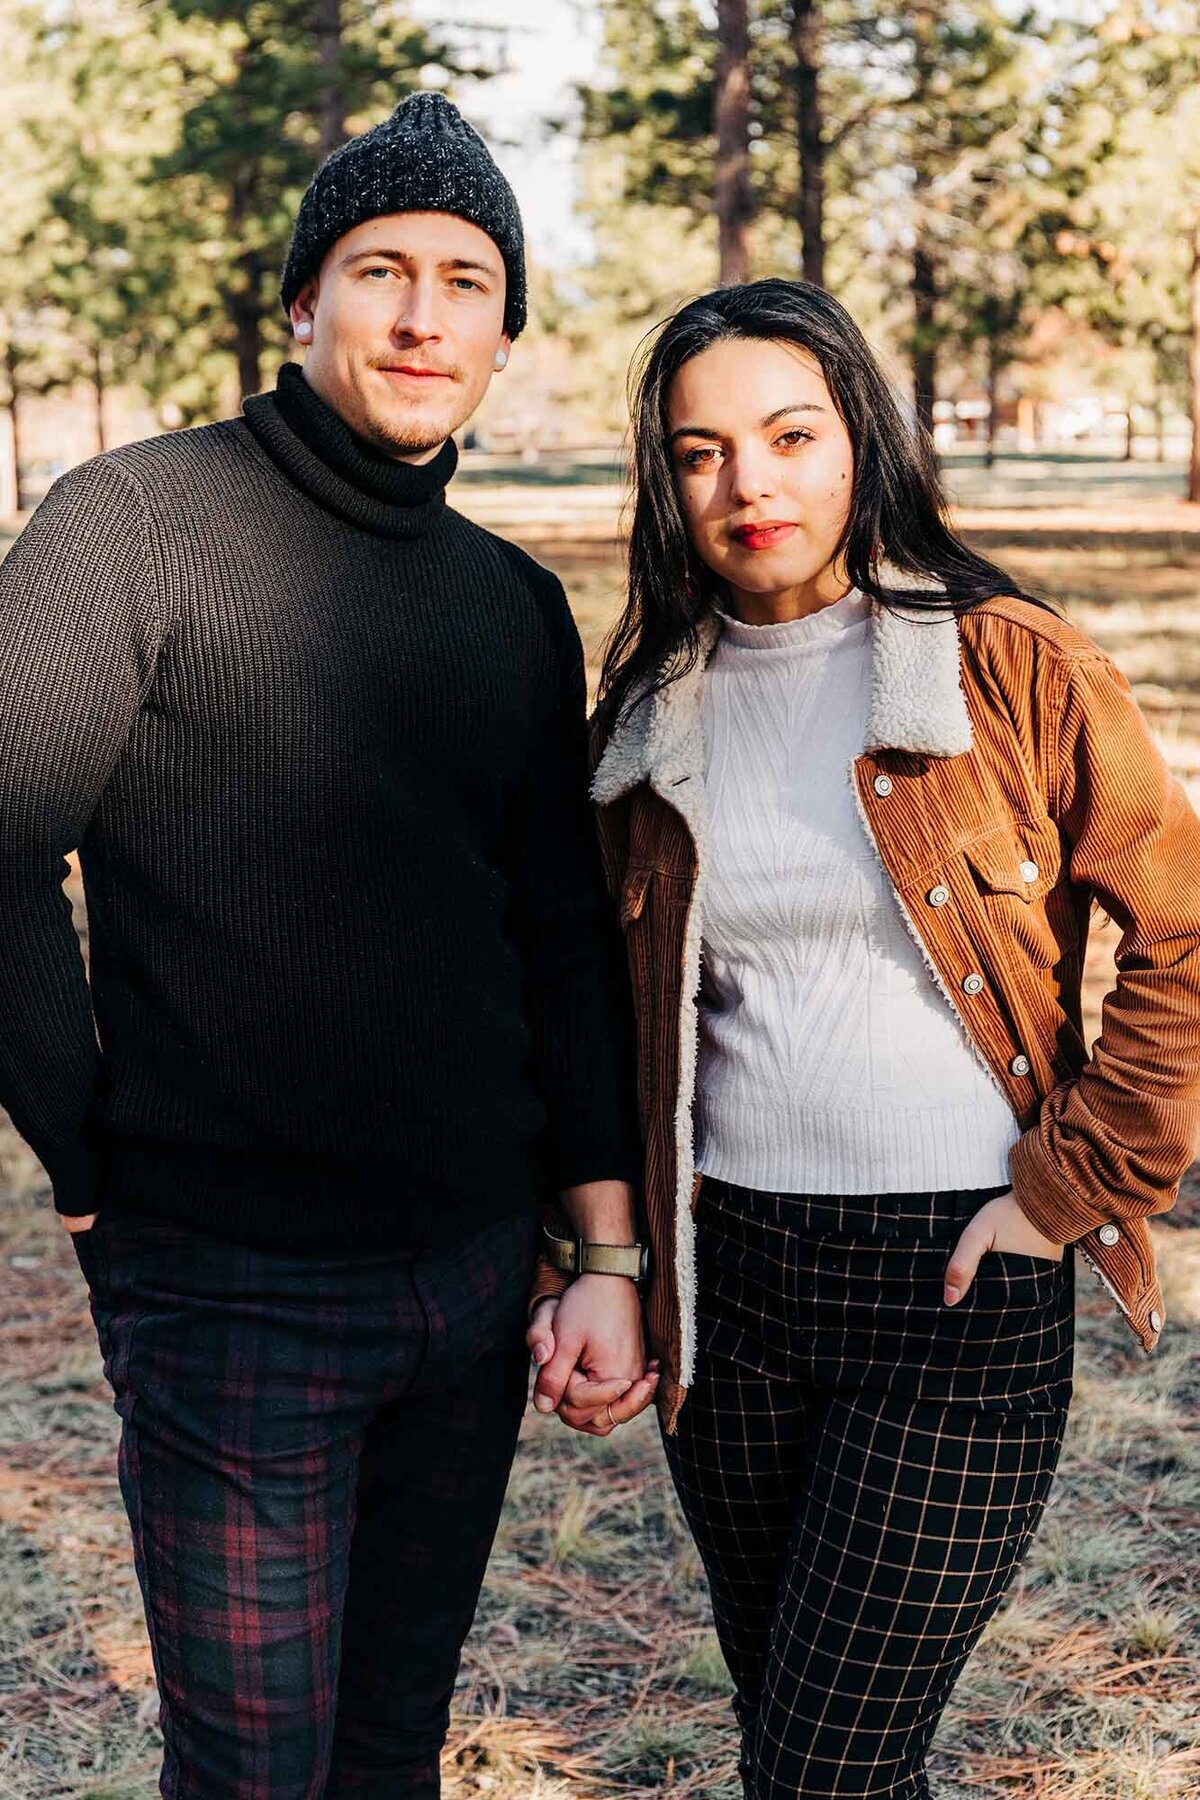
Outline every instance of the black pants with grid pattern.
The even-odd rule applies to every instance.
[[[708,1575],[718,1635],[735,1683],[734,1709],[742,1730],[741,1771],[747,1800],[928,1800],[925,1754],[953,1685],[1008,1585],[1041,1517],[1059,1453],[1070,1395],[1073,1346],[1073,1270],[1069,1249],[1062,1263],[987,1252],[969,1294],[952,1309],[941,1299],[945,1264],[966,1220],[1000,1189],[941,1194],[820,1197],[764,1193],[706,1179],[698,1206],[698,1353],[695,1381],[667,1449],[672,1476]]]

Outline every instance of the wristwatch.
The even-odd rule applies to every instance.
[[[640,1243],[622,1246],[590,1242],[580,1237],[565,1237],[556,1235],[544,1224],[543,1229],[546,1259],[556,1270],[573,1275],[598,1273],[628,1277],[640,1287],[644,1282],[648,1271],[649,1247]]]

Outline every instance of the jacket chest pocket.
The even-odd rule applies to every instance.
[[[973,839],[963,849],[989,928],[1013,944],[1015,950],[1039,968],[1050,968],[1063,956],[1065,945],[1055,933],[1046,902],[1060,880],[1061,852],[1056,838],[1043,831],[1023,829],[1020,825],[1006,823]]]
[[[640,923],[650,923],[670,929],[687,912],[692,893],[693,883],[688,877],[653,863],[637,863],[627,867],[619,891],[619,920],[626,930]]]
[[[624,934],[637,1029],[638,1097],[642,1129],[652,1141],[668,1141],[672,1133],[678,1078],[679,1023],[683,997],[683,972],[691,883],[651,865],[635,864],[626,870],[619,892],[619,912]]]
[[[622,927],[626,929],[642,917],[645,910],[648,893],[656,871],[651,867],[641,866],[629,869],[626,873],[621,892],[619,913]]]

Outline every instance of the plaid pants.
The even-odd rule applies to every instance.
[[[109,1213],[75,1240],[122,1429],[119,1466],[159,1687],[164,1748],[161,1794],[175,1800],[436,1800],[451,1693],[495,1532],[528,1387],[523,1318],[536,1249],[534,1208],[445,1249],[414,1254],[295,1254],[236,1245],[163,1221]]]
[[[928,1799],[925,1753],[955,1681],[1003,1595],[1038,1523],[1056,1466],[1070,1397],[1073,1332],[1073,1264],[988,1252],[969,1294],[952,1309],[941,1300],[945,1263],[964,1223],[994,1192],[818,1198],[758,1192],[706,1180],[698,1206],[699,1341],[696,1380],[667,1449],[672,1476],[708,1575],[719,1639],[735,1682],[734,1710],[743,1731],[741,1770],[747,1800]]]

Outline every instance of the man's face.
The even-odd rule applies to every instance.
[[[499,248],[483,230],[452,214],[428,212],[387,215],[371,219],[341,237],[326,254],[316,278],[303,288],[291,308],[292,325],[312,328],[304,373],[314,388],[354,431],[389,455],[418,462],[429,460],[449,436],[473,414],[487,390],[499,351],[510,347],[503,329],[506,279]]]

